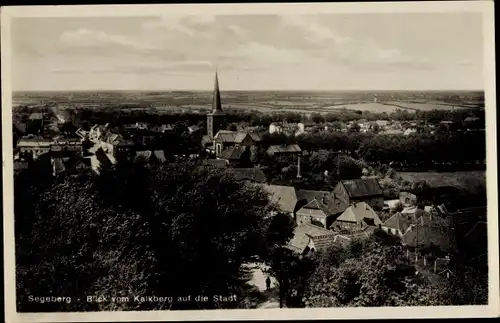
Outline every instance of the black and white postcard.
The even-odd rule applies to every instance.
[[[496,157],[496,119],[493,2],[489,1],[451,2],[281,4],[53,6],[6,7],[1,11],[2,97],[6,317],[8,322],[48,322],[264,319],[483,317],[499,315],[498,224]]]

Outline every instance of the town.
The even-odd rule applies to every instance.
[[[397,109],[392,115],[339,110],[337,114],[259,113],[249,114],[250,118],[240,111],[226,110],[222,100],[216,71],[211,107],[200,122],[200,114],[172,113],[153,117],[143,110],[127,114],[117,109],[106,112],[89,112],[89,108],[65,109],[53,104],[19,107],[13,111],[14,171],[18,177],[27,172],[42,174],[54,180],[86,174],[94,177],[125,164],[138,163],[148,168],[175,163],[191,163],[226,174],[239,183],[264,190],[275,209],[269,213],[270,218],[285,215],[291,220],[293,231],[283,247],[303,259],[315,257],[315,253],[327,252],[333,248],[349,248],[382,233],[399,240],[405,256],[419,274],[434,280],[456,281],[465,267],[482,268],[487,267],[486,206],[484,181],[485,153],[485,132],[484,109],[462,109],[421,111],[411,114]],[[279,290],[279,304],[294,307],[293,299],[306,294],[290,282],[285,284],[282,273],[269,274],[264,268],[261,275],[272,277]],[[425,180],[428,171],[454,179],[449,181]],[[453,178],[461,171],[468,172],[477,178]],[[381,103],[381,98],[375,95],[372,101]],[[162,124],[162,119],[175,121]],[[423,172],[420,178],[415,172]]]

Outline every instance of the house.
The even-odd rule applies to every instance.
[[[231,171],[234,175],[237,181],[249,181],[259,183],[263,183],[267,182],[267,179],[265,175],[260,168],[232,168]]]
[[[457,253],[457,246],[453,230],[449,227],[444,225],[440,225],[422,217],[415,223],[417,224],[411,226],[409,230],[402,236],[402,243],[410,252],[414,252],[417,260],[420,255],[425,258],[432,257],[441,257],[443,256]]]
[[[383,131],[382,134],[391,135],[401,135],[405,133],[400,129],[387,129]]]
[[[384,198],[382,189],[376,178],[364,178],[362,179],[348,180],[340,181],[334,189],[334,194],[348,203],[351,204],[358,202],[367,202],[371,207],[382,210],[384,205]]]
[[[250,163],[250,152],[247,146],[229,146],[217,156],[217,159],[225,160],[229,166],[234,167],[244,166]]]
[[[376,124],[382,129],[388,126],[389,122],[388,120],[376,120],[375,123]]]
[[[369,226],[377,227],[382,224],[382,222],[377,214],[370,205],[364,202],[358,202],[348,207],[332,224],[329,228],[337,231],[353,233],[361,231],[365,229]]]
[[[404,215],[400,213],[396,213],[390,218],[381,225],[381,229],[390,234],[396,235],[402,237],[411,227],[415,223],[415,218],[410,215]]]
[[[327,229],[339,215],[348,207],[347,203],[343,200],[335,197],[333,193],[325,191],[321,191],[297,190],[297,196],[299,200],[298,209],[296,213],[296,223],[299,225],[303,223],[313,223]]]
[[[405,191],[401,191],[399,195],[399,200],[403,206],[415,206],[417,203],[417,197],[415,194]]]
[[[238,146],[242,146],[249,147],[253,146],[256,144],[253,139],[254,138],[261,140],[259,136],[255,134],[251,135],[249,133],[224,130],[220,130],[215,136],[213,140],[215,152],[216,156],[218,156],[225,150],[230,147]]]
[[[52,140],[42,139],[35,139],[20,138],[17,143],[17,147],[21,155],[27,155],[34,159],[34,160],[41,156],[42,154],[49,153],[52,142]]]
[[[320,250],[326,249],[334,245],[336,236],[334,232],[325,229],[314,225],[308,224],[303,224],[298,226],[294,229],[294,233],[293,237],[288,244],[288,248],[294,251],[299,254],[304,255]]]
[[[286,156],[295,156],[295,157],[299,156],[301,152],[301,148],[296,144],[292,145],[272,145],[268,148],[267,153],[268,155],[273,156],[279,157]]]
[[[275,203],[277,205],[281,212],[288,214],[294,218],[294,214],[296,210],[297,202],[298,202],[296,193],[295,188],[291,186],[269,185],[263,185],[264,190],[269,194],[270,199],[271,203]]]

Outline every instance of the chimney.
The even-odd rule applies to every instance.
[[[437,271],[437,258],[434,262],[434,273],[438,272]]]

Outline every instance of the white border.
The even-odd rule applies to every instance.
[[[36,322],[137,321],[206,320],[227,320],[231,319],[246,320],[267,320],[271,318],[279,320],[304,319],[425,318],[478,317],[495,317],[500,315],[499,304],[498,235],[498,215],[496,157],[496,121],[494,19],[493,1],[475,1],[457,2],[443,1],[442,2],[354,3],[286,4],[156,5],[66,6],[2,7],[1,17],[2,107],[3,132],[2,136],[3,146],[4,238],[5,298],[6,322]],[[484,60],[484,82],[487,128],[487,173],[489,266],[489,306],[420,307],[378,308],[339,308],[226,310],[115,312],[55,313],[15,313],[15,277],[13,197],[13,171],[11,90],[10,75],[10,18],[21,17],[148,16],[157,16],[163,12],[168,15],[205,14],[229,14],[233,15],[264,14],[352,13],[455,12],[479,12],[483,14]]]

